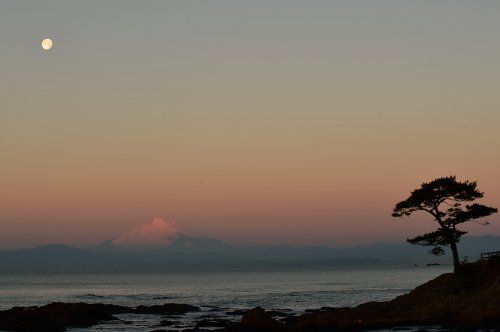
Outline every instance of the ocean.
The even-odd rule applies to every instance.
[[[0,310],[18,306],[44,305],[54,301],[69,302],[108,303],[130,306],[160,304],[170,302],[191,304],[201,307],[202,311],[175,317],[169,317],[154,315],[117,315],[122,321],[111,322],[85,329],[75,328],[69,331],[152,331],[158,329],[160,320],[169,319],[176,321],[175,327],[169,327],[169,331],[192,327],[205,316],[239,320],[239,316],[226,315],[229,311],[260,306],[266,309],[278,310],[288,314],[297,314],[309,309],[316,309],[327,306],[353,306],[364,302],[387,300],[408,292],[417,286],[443,273],[451,272],[452,266],[414,266],[404,267],[341,268],[260,270],[216,271],[199,270],[178,272],[144,273],[82,273],[60,274],[0,274]]]

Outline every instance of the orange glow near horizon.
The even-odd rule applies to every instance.
[[[0,89],[0,250],[50,243],[89,245],[111,238],[155,215],[171,218],[190,230],[236,244],[321,244],[334,246],[402,240],[435,226],[425,217],[399,221],[390,216],[391,208],[420,183],[453,174],[460,179],[477,180],[487,203],[500,208],[500,100],[499,96],[500,54],[498,5],[418,3],[366,4],[372,11],[353,3],[281,4],[254,3],[222,5],[156,3],[146,8],[134,3],[120,4],[120,12],[97,2],[93,4],[58,2],[65,15],[59,15],[33,0],[29,9],[18,2],[7,3],[0,14],[0,43],[11,46],[3,50]],[[494,216],[489,227],[470,225],[471,234],[500,234],[500,218]],[[32,31],[42,31],[58,43],[49,53],[40,50],[40,37]]]

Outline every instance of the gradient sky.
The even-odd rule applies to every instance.
[[[402,241],[434,226],[428,217],[399,221],[390,217],[391,208],[421,182],[448,175],[478,180],[480,189],[486,191],[486,203],[500,207],[500,1],[318,1],[179,1],[71,1],[11,0],[0,3],[0,248],[15,248],[56,242],[77,245],[93,244],[116,235],[155,215],[174,219],[185,228],[236,244],[309,244],[346,245],[384,241]],[[469,226],[473,234],[500,234],[500,218],[494,217],[489,227]],[[40,48],[41,39],[53,38],[55,47],[47,53]]]

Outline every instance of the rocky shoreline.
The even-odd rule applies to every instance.
[[[198,307],[187,304],[168,303],[161,305],[130,307],[110,304],[68,303],[55,302],[53,303],[39,307],[35,306],[31,307],[15,307],[8,310],[0,311],[0,330],[13,331],[39,331],[43,332],[47,331],[64,331],[69,327],[89,327],[107,321],[118,320],[114,315],[127,313],[132,314],[178,315],[201,310]]]
[[[184,329],[177,325],[175,317],[191,313],[202,312],[201,308],[187,304],[168,303],[160,305],[130,307],[110,304],[68,303],[53,303],[38,307],[16,307],[8,310],[0,311],[0,331],[63,331],[71,327],[88,327],[107,322],[120,320],[117,316],[122,314],[139,315],[159,315],[161,320],[155,331],[168,331],[173,328],[184,331],[202,331],[206,330],[234,332],[243,331],[288,331],[292,332],[311,331],[351,331],[367,329],[385,329],[400,327],[440,326],[444,328],[495,329],[500,328],[500,264],[496,262],[482,262],[465,265],[459,274],[446,273],[416,288],[408,294],[402,295],[390,301],[365,303],[355,307],[343,308],[323,308],[295,316],[281,311],[266,311],[259,307],[248,310],[237,310],[226,312],[227,318],[213,314],[209,309],[198,317],[192,328]],[[227,317],[236,317],[233,321]]]

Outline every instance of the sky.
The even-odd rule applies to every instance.
[[[496,1],[371,1],[260,1],[155,1],[107,0],[72,1],[9,0],[0,3],[0,250],[61,242],[82,247],[109,239],[156,215],[174,219],[184,228],[234,244],[351,245],[386,241],[399,242],[436,226],[424,214],[401,221],[390,216],[392,207],[422,182],[454,173],[460,179],[476,180],[485,194],[484,204],[500,206],[500,2]],[[474,234],[500,234],[500,219],[492,216],[490,226],[471,225],[464,228]],[[40,47],[43,38],[52,38],[55,47],[46,52]]]

